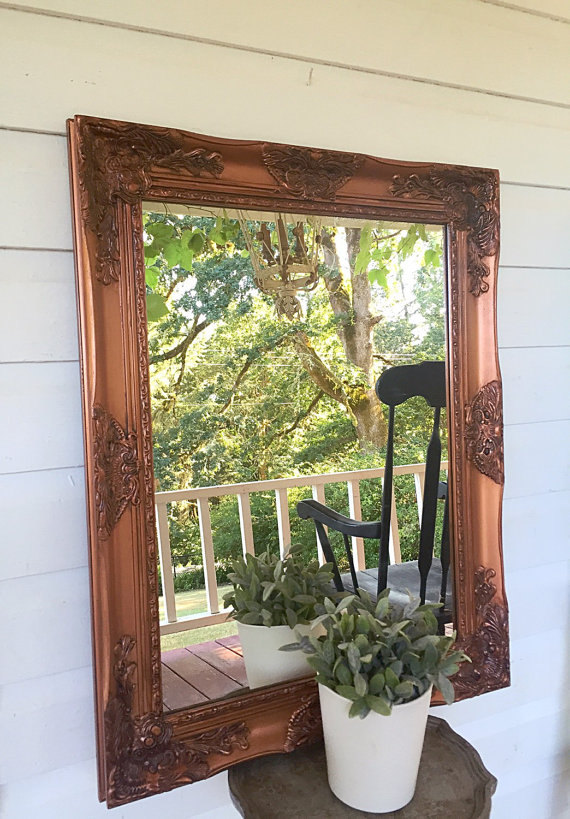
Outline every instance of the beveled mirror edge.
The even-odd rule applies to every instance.
[[[498,172],[460,166],[390,161],[363,155],[252,141],[219,139],[171,129],[78,116],[68,122],[80,332],[80,347],[93,625],[94,664],[100,798],[111,807],[209,776],[243,759],[294,748],[319,736],[316,684],[310,678],[171,714],[162,714],[152,462],[141,204],[144,200],[203,201],[288,210],[424,221],[447,226],[448,309],[447,313],[450,444],[454,498],[452,524],[456,586],[456,623],[462,647],[475,659],[454,678],[458,700],[509,685],[508,610],[504,587],[501,533],[503,470],[502,402],[496,331],[496,284],[499,244]]]

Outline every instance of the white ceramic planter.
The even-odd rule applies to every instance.
[[[279,650],[281,646],[296,642],[298,638],[290,627],[286,625],[267,627],[266,626],[245,624],[238,621],[237,626],[243,653],[249,688],[251,689],[305,676],[314,673],[306,661],[306,656],[302,650],[285,652]],[[299,634],[307,634],[311,627],[299,625],[296,629]]]
[[[414,794],[423,744],[431,695],[431,688],[418,699],[393,707],[391,716],[383,716],[371,711],[364,719],[348,717],[351,702],[325,686],[319,685],[319,690],[329,785],[334,794],[344,803],[356,809],[373,813],[396,811],[410,802]]]

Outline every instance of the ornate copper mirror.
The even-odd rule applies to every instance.
[[[454,620],[461,645],[473,659],[454,679],[457,700],[509,685],[508,624],[501,548],[501,511],[503,476],[502,404],[495,321],[499,230],[498,172],[486,169],[387,161],[368,156],[249,141],[225,140],[169,129],[78,116],[68,121],[80,321],[83,403],[92,595],[100,798],[112,807],[206,777],[248,757],[291,750],[318,737],[320,722],[315,682],[305,678],[170,712],[163,712],[157,577],[157,549],[147,334],[145,267],[143,249],[143,202],[199,204],[256,211],[423,223],[444,226],[447,271],[447,371]]]

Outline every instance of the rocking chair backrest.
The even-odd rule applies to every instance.
[[[445,500],[441,545],[441,561],[436,562],[432,579],[437,587],[440,578],[439,601],[444,606],[437,616],[442,628],[450,613],[446,606],[450,560],[447,483],[439,481],[441,461],[441,443],[439,435],[440,410],[446,405],[445,362],[424,362],[420,364],[390,368],[377,380],[376,389],[378,399],[389,407],[389,422],[383,486],[381,520],[365,521],[348,518],[314,499],[305,499],[297,504],[298,515],[303,519],[313,519],[316,529],[317,537],[327,561],[333,564],[333,578],[336,589],[341,592],[346,590],[327,532],[328,528],[342,534],[348,561],[352,588],[357,591],[361,580],[365,585],[376,580],[378,594],[386,588],[389,580],[392,596],[405,595],[406,591],[416,592],[418,571],[420,583],[420,596],[422,603],[426,600],[428,574],[432,566],[437,504],[438,498]],[[410,561],[388,567],[390,529],[393,489],[395,408],[414,396],[422,396],[434,410],[433,428],[427,449],[418,561]],[[371,538],[379,541],[379,556],[377,577],[372,578],[366,569],[357,573],[353,558],[350,538]],[[435,603],[438,593],[435,588],[430,588],[430,599]]]
[[[427,579],[432,562],[441,457],[441,443],[439,435],[440,411],[446,406],[445,363],[429,361],[418,364],[393,367],[383,373],[376,383],[376,393],[380,401],[389,406],[389,420],[386,459],[382,499],[381,530],[379,550],[378,583],[378,594],[387,586],[389,554],[389,541],[393,486],[393,455],[395,408],[413,396],[422,396],[434,410],[434,422],[427,452],[418,564],[420,576],[420,599],[425,602]]]

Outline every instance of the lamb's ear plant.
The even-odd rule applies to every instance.
[[[227,575],[234,588],[224,596],[224,606],[232,608],[233,617],[243,624],[270,626],[287,625],[294,629],[298,624],[310,624],[317,615],[316,607],[320,605],[319,613],[323,611],[324,599],[332,595],[332,564],[319,565],[317,560],[305,563],[302,556],[302,545],[293,546],[283,560],[268,550],[258,556],[248,554],[232,563],[232,572]]]
[[[433,686],[439,689],[448,705],[454,698],[454,689],[448,678],[457,672],[461,662],[469,659],[462,651],[454,650],[455,633],[448,636],[437,635],[438,624],[433,612],[439,604],[423,604],[412,596],[405,606],[394,605],[388,600],[389,590],[385,590],[375,603],[365,592],[344,597],[338,604],[329,599],[317,607],[319,616],[314,623],[322,622],[326,629],[326,635],[303,637],[299,642],[284,646],[282,650],[304,650],[309,664],[317,673],[317,681],[352,702],[348,715],[363,718],[371,711],[388,716],[393,706],[416,699]]]

